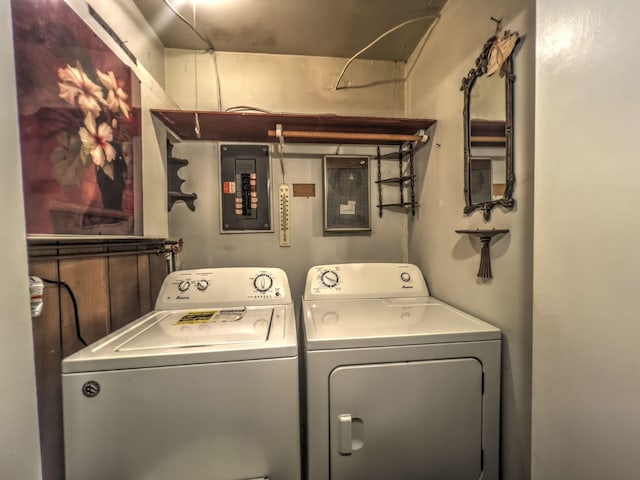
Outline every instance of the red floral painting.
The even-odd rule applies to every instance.
[[[63,0],[12,0],[12,9],[25,209],[28,234],[119,235],[139,235],[139,206],[141,149],[140,134],[140,82],[134,74]]]

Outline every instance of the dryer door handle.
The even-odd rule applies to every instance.
[[[339,439],[338,443],[339,453],[346,456],[352,454],[352,418],[351,414],[342,414],[338,416],[338,433]]]

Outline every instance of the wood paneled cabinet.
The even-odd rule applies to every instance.
[[[29,274],[45,280],[44,305],[41,315],[32,319],[33,329],[43,475],[44,480],[62,480],[65,476],[62,414],[61,359],[84,347],[80,337],[89,344],[136,319],[152,309],[162,282],[173,265],[172,243],[162,239],[152,240],[144,239],[81,240],[65,241],[61,240],[29,239]],[[56,282],[64,282],[73,293],[76,303],[76,308],[67,288]]]

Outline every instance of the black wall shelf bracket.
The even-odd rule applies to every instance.
[[[178,176],[178,170],[190,163],[185,159],[177,158],[172,156],[173,145],[167,140],[167,172],[168,194],[168,211],[170,211],[176,201],[184,201],[187,206],[192,212],[195,211],[195,200],[198,198],[196,193],[186,193],[182,192],[181,187],[184,180]]]
[[[481,250],[480,267],[477,276],[481,278],[488,279],[493,278],[491,269],[490,246],[491,241],[494,236],[501,234],[505,234],[510,231],[507,229],[487,229],[483,230],[479,229],[473,230],[456,230],[456,233],[462,234],[466,234],[477,237],[480,239],[482,245]]]

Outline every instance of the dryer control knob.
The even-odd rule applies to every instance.
[[[411,280],[411,277],[409,273],[407,272],[402,272],[400,276],[402,281],[405,282],[407,282]]]
[[[197,282],[197,289],[200,291],[204,291],[208,288],[209,284],[210,283],[206,280],[202,279]]]
[[[339,282],[339,278],[338,273],[332,270],[328,270],[321,274],[321,281],[323,285],[327,287],[332,288],[337,286]]]
[[[184,281],[180,281],[178,285],[178,290],[181,292],[183,292],[189,289],[190,287],[190,282],[187,280],[182,280]]]
[[[256,276],[253,283],[255,288],[260,292],[266,292],[273,286],[273,280],[267,273],[263,273]]]

